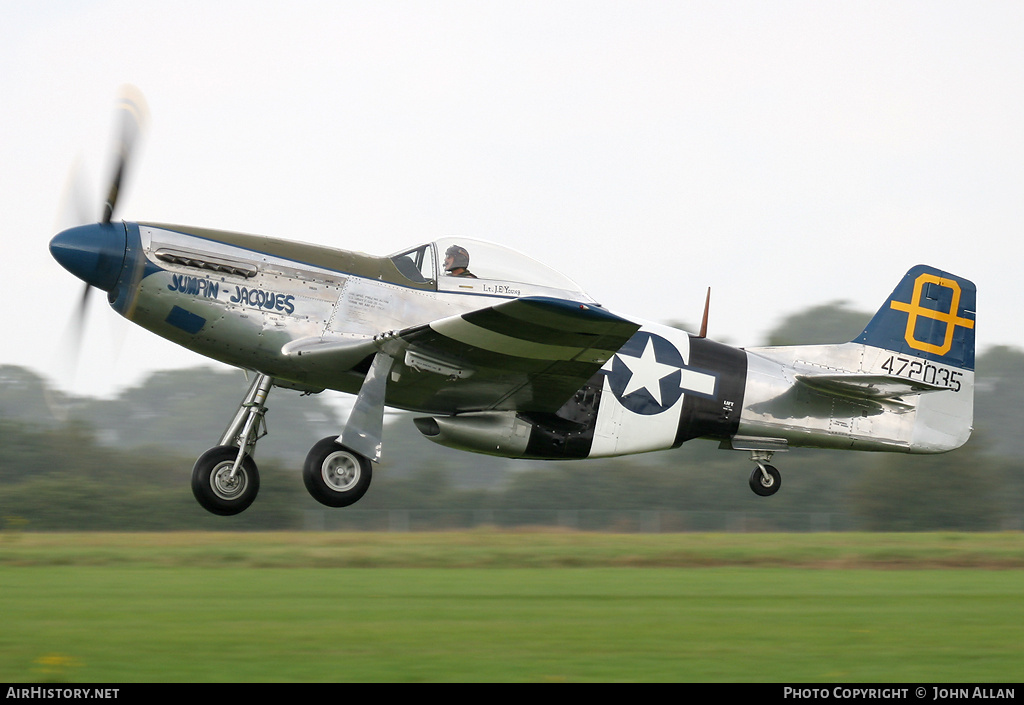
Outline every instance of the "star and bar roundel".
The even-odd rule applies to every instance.
[[[660,335],[641,330],[619,349],[605,369],[610,388],[616,399],[627,409],[637,414],[652,415],[661,413],[673,407],[685,393],[692,393],[707,397],[715,397],[717,375],[689,367],[686,360],[676,345]]]

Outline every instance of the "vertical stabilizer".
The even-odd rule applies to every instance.
[[[976,288],[972,282],[924,265],[920,265],[911,269],[899,283],[886,303],[881,307],[855,342],[896,352],[909,357],[922,359],[966,370],[975,370],[975,336]]]
[[[969,280],[920,264],[908,272],[859,337],[854,341],[880,350],[875,357],[875,369],[891,376],[940,390],[917,396],[908,452],[943,452],[959,447],[969,439],[972,430],[975,353],[976,287]]]

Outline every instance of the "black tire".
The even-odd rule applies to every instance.
[[[773,466],[765,464],[764,468],[770,477],[766,478],[759,467],[754,470],[751,475],[749,481],[750,486],[754,493],[760,496],[770,496],[776,493],[779,489],[781,485],[781,473]]]
[[[344,507],[353,504],[363,496],[369,487],[372,477],[371,463],[369,459],[335,442],[336,436],[331,436],[323,439],[313,446],[308,454],[304,465],[303,476],[304,483],[310,495],[319,502],[330,507]]]
[[[192,474],[192,491],[199,504],[208,511],[216,515],[227,516],[235,515],[247,509],[254,501],[259,491],[260,481],[257,466],[249,455],[245,454],[233,481],[228,478],[238,453],[238,448],[234,446],[217,446],[204,453],[195,463]]]

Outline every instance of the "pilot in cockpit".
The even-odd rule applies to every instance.
[[[452,245],[446,250],[444,264],[444,268],[448,276],[475,278],[477,277],[468,270],[469,262],[469,255],[466,249],[457,245]]]

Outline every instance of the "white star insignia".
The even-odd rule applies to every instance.
[[[653,339],[649,337],[642,355],[640,358],[619,355],[619,359],[630,370],[632,374],[622,394],[625,397],[642,388],[647,389],[659,406],[663,406],[660,381],[665,377],[679,370],[677,366],[663,364],[656,360],[653,344]]]

